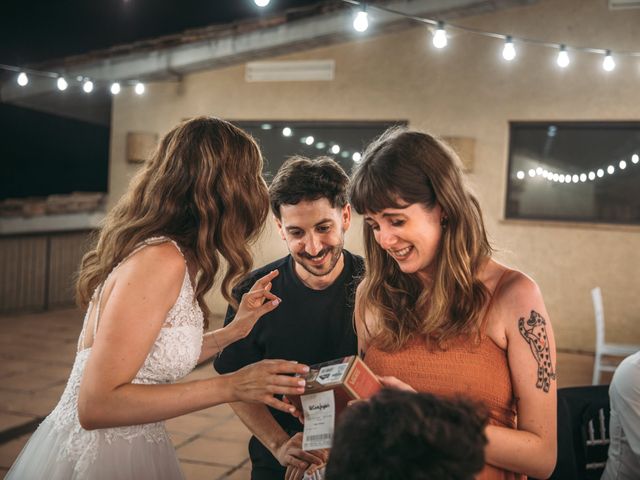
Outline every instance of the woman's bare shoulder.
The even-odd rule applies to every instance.
[[[171,286],[182,282],[186,271],[186,263],[182,254],[172,242],[165,242],[163,243],[149,245],[136,252],[123,262],[116,273],[116,279],[127,279],[127,281],[136,284],[142,282],[155,285],[156,288],[164,286],[170,290],[174,290]]]

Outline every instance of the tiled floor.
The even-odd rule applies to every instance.
[[[34,314],[0,316],[0,439],[0,474],[4,475],[30,436],[29,424],[37,423],[53,409],[64,388],[75,354],[77,338],[81,327],[82,313],[73,309]],[[171,435],[187,479],[192,480],[249,480],[250,465],[247,452],[248,431],[227,405],[222,405],[167,421],[167,428]],[[558,358],[559,387],[590,384],[593,359],[590,355],[559,353]],[[196,369],[185,380],[205,378],[215,374],[208,362]]]

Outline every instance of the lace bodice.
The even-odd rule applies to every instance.
[[[146,384],[172,383],[188,374],[195,367],[202,347],[203,331],[203,314],[196,300],[187,269],[180,291],[175,303],[168,313],[162,328],[142,366],[131,383]],[[150,442],[167,441],[167,436],[163,422],[87,431],[80,426],[78,418],[78,395],[85,366],[92,348],[81,349],[93,304],[100,305],[104,283],[97,290],[95,295],[87,310],[79,342],[79,349],[66,387],[58,404],[44,422],[52,422],[55,429],[70,430],[60,454],[67,459],[77,462],[79,467],[88,466],[95,457],[100,442],[126,441],[141,436]],[[148,239],[131,253],[128,258],[145,246],[170,241],[162,237]],[[98,326],[99,312],[97,312],[94,331]]]

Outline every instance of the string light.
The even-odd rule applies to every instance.
[[[282,135],[286,137],[291,137],[293,133],[292,129],[289,127],[284,127],[282,130]]]
[[[562,68],[566,68],[570,63],[570,59],[567,51],[565,45],[561,45],[560,50],[558,54],[557,61],[558,66]]]
[[[433,45],[437,48],[444,48],[448,42],[447,34],[442,21],[437,21],[432,19],[415,16],[380,5],[371,5],[370,8],[389,14],[407,18],[407,19],[436,27],[433,36]],[[486,31],[464,26],[447,23],[447,30],[458,30],[469,34],[504,39],[504,44],[502,54],[505,60],[512,61],[517,55],[512,36],[494,32]],[[567,68],[571,63],[566,44],[552,43],[543,40],[523,38],[517,38],[518,42],[536,45],[541,47],[552,48],[557,52],[556,63],[561,68]],[[611,50],[605,50],[601,48],[570,46],[569,50],[601,55],[604,51],[604,58],[602,62],[602,68],[608,72],[613,71],[616,66]],[[359,32],[365,32],[368,28],[367,2],[355,0],[340,0],[351,5],[358,5],[359,9],[353,22],[354,29]],[[57,78],[57,85],[60,90],[65,90],[68,86],[67,81],[58,72],[40,71],[29,69],[29,75],[43,76],[49,78]],[[20,67],[9,65],[0,64],[0,70],[4,70],[18,73],[17,82],[21,87],[26,86],[30,80],[26,73]],[[640,51],[616,51],[616,57],[640,57]],[[254,0],[255,4],[262,8],[271,4],[270,0]],[[111,87],[119,92],[119,88],[114,86],[120,82],[115,82]],[[83,75],[77,81],[82,82],[84,89]],[[127,85],[138,85],[127,80]],[[145,88],[139,86],[135,89]]]
[[[115,82],[111,84],[110,91],[113,95],[116,95],[120,93],[121,89],[121,87],[119,83],[117,82]]]
[[[88,78],[84,80],[82,88],[85,93],[91,93],[93,90],[94,86],[93,82],[89,79]]]
[[[444,22],[438,22],[438,26],[433,35],[432,41],[434,46],[439,49],[446,47],[448,42],[446,32],[444,28]]]
[[[607,50],[602,64],[602,68],[606,71],[609,72],[614,70],[615,68],[615,61],[614,61],[610,50]]]
[[[56,84],[57,84],[57,88],[61,91],[67,90],[68,84],[64,77],[60,76],[61,77],[58,77]]]
[[[141,95],[144,94],[145,90],[145,85],[141,82],[137,82],[134,88],[134,90],[137,95]]]
[[[361,33],[366,31],[368,28],[368,14],[366,10],[366,4],[362,4],[361,10],[357,13],[355,18],[353,22],[353,27],[356,31]]]
[[[594,171],[570,174],[559,173],[555,173],[541,167],[529,169],[525,174],[525,170],[518,170],[515,177],[519,180],[524,180],[527,175],[532,178],[537,177],[541,177],[549,181],[560,183],[575,184],[582,182],[593,181],[597,178],[604,178],[605,171],[602,167]],[[626,169],[630,165],[624,158],[618,162],[618,167],[621,171]],[[606,174],[613,175],[617,169],[613,164],[606,167]],[[635,165],[640,162],[640,157],[635,152],[631,157],[631,163]]]
[[[315,140],[313,136],[309,135],[304,139],[304,143],[309,146],[311,146],[314,142]]]
[[[508,61],[512,61],[516,56],[516,51],[514,46],[513,41],[511,36],[507,36],[505,40],[505,41],[502,53],[503,58]]]
[[[19,86],[23,87],[27,85],[29,81],[29,79],[26,73],[25,72],[21,72],[17,77],[17,82]]]
[[[362,157],[361,156],[360,152],[354,152],[352,156],[352,160],[357,163],[360,162]]]
[[[332,146],[330,150],[331,150],[331,153],[336,154],[338,154],[340,151],[340,146],[336,144]]]

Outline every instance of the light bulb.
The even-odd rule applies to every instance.
[[[27,74],[25,72],[21,72],[18,76],[17,78],[17,82],[19,86],[23,87],[27,85],[29,81]]]
[[[580,176],[580,180],[581,182],[585,182],[587,179],[587,175],[585,173],[581,173]]]
[[[117,82],[113,82],[110,88],[110,92],[114,95],[116,95],[120,93],[121,89],[121,87],[119,83]]]
[[[614,167],[611,165],[610,164],[607,168],[607,173],[609,174],[613,174],[615,171],[615,167]]]
[[[434,33],[432,41],[434,46],[439,49],[446,47],[448,42],[446,32],[444,28],[444,22],[439,22],[436,30]]]
[[[263,8],[267,6],[270,2],[270,0],[254,0],[254,3],[259,7]]]
[[[84,92],[87,93],[91,93],[93,90],[94,86],[93,82],[89,79],[85,79],[85,80],[82,87]]]
[[[640,158],[638,154],[633,154],[631,158],[633,164],[637,164],[640,160]]]
[[[141,95],[144,94],[145,90],[145,86],[144,83],[140,82],[137,82],[134,88],[134,90],[137,95]]]
[[[609,50],[606,51],[605,57],[602,64],[602,67],[605,71],[609,72],[615,69],[615,62],[613,59]]]
[[[534,169],[529,169],[528,173],[530,177],[535,177],[536,175],[536,173]]]
[[[284,127],[282,130],[282,135],[286,137],[291,137],[293,133],[291,128],[289,127]]]
[[[304,143],[309,146],[311,146],[314,142],[315,140],[313,136],[310,135],[305,138]]]
[[[604,175],[604,170],[602,169],[598,169],[597,172],[597,176],[598,178],[602,178]]]
[[[503,50],[502,55],[505,60],[509,61],[513,60],[516,56],[516,51],[511,37],[507,36],[505,40],[505,42]]]
[[[365,11],[363,6],[363,9],[357,13],[353,23],[353,28],[358,32],[365,32],[368,28],[368,15],[366,11]]]
[[[627,165],[626,161],[622,160],[619,163],[619,167],[622,171],[623,170],[625,169]]]
[[[579,179],[579,176],[576,174],[575,174],[571,176],[573,183],[578,183]]]
[[[358,152],[354,152],[352,156],[352,160],[357,163],[361,161],[361,154]]]
[[[331,153],[336,154],[338,154],[340,151],[340,146],[336,144],[331,147]]]
[[[567,67],[570,63],[570,59],[567,51],[565,46],[561,44],[557,59],[557,64],[562,68],[563,68]]]
[[[68,84],[64,77],[58,77],[57,82],[57,88],[61,91],[67,90]]]
[[[520,179],[521,180],[525,178],[525,174],[524,171],[518,171],[516,175],[518,179]]]

